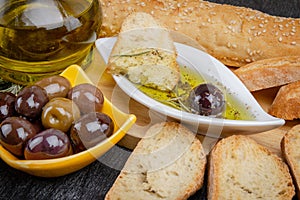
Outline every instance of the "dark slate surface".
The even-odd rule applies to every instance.
[[[104,197],[118,175],[120,170],[130,153],[124,149],[116,147],[107,153],[98,161],[98,160],[81,170],[65,176],[56,178],[43,178],[32,176],[12,168],[1,160],[0,161],[0,200],[14,200],[37,199],[41,200],[46,199],[48,200],[77,199],[83,200],[88,199],[104,199]],[[209,0],[212,2],[223,3],[249,7],[274,15],[290,17],[300,17],[300,0]],[[204,200],[206,195],[206,188],[204,187],[195,194],[190,200]]]

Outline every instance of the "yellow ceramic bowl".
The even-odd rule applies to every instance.
[[[36,176],[45,177],[53,177],[62,176],[76,171],[90,164],[106,152],[122,139],[131,126],[135,123],[136,119],[135,115],[130,114],[126,114],[121,111],[112,105],[110,101],[105,98],[103,107],[102,112],[106,113],[113,119],[115,126],[114,128],[115,132],[108,139],[103,141],[94,147],[82,152],[68,156],[60,158],[43,160],[21,160],[13,155],[2,146],[0,144],[0,156],[4,162],[14,168]],[[67,78],[71,82],[72,86],[83,83],[92,83],[81,68],[76,65],[72,65],[65,70],[61,75]]]

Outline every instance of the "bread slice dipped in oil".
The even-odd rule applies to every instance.
[[[160,24],[158,20],[146,13],[140,12],[134,12],[126,18],[123,21],[121,29],[111,53],[108,63],[108,70],[113,74],[119,74],[126,75],[131,82],[139,84],[164,91],[168,91],[173,89],[179,81],[180,75],[179,66],[176,60],[177,58],[177,53],[172,39],[168,30]]]

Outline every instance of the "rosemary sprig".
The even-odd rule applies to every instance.
[[[122,54],[114,55],[111,57],[131,57],[138,56],[149,53],[150,52],[152,51],[150,50],[142,52],[139,53],[131,54]]]
[[[173,98],[171,98],[165,101],[161,101],[161,102],[172,106],[173,107],[178,108],[176,109],[182,110],[188,112],[192,112],[192,110],[186,104],[186,100],[189,94],[192,89],[192,87],[190,84],[186,83],[179,82],[174,89],[174,91],[172,94],[172,96],[176,96]]]
[[[0,76],[0,92],[10,92],[16,95],[23,87],[23,86],[13,83],[3,80]]]

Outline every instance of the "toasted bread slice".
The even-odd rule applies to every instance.
[[[276,200],[282,199],[283,200],[292,199],[295,193],[293,183],[286,164],[277,156],[269,151],[264,147],[260,145],[253,140],[246,136],[239,135],[235,135],[223,139],[217,143],[210,154],[208,181],[208,199],[237,200],[269,199]]]
[[[191,131],[179,124],[174,122],[166,122],[153,125],[148,130],[144,138],[142,138],[128,159],[124,167],[113,185],[106,195],[106,200],[126,200],[130,199],[149,200],[158,200],[167,199],[171,200],[180,199],[186,199],[202,187],[205,172],[206,158],[202,145],[198,138]]]
[[[293,177],[296,188],[296,192],[299,200],[300,198],[300,150],[299,152],[300,146],[300,124],[293,127],[285,134],[281,141],[281,147],[282,153],[285,159],[288,164]]]
[[[176,60],[177,58],[177,54],[175,46],[168,30],[165,28],[149,14],[141,12],[136,12],[128,16],[123,22],[121,30],[116,42],[112,50],[108,63],[108,71],[114,74],[122,74],[127,76],[130,81],[160,90],[167,91],[172,90],[178,82],[180,78],[180,73],[179,66]]]
[[[253,62],[237,69],[234,72],[241,80],[250,91],[255,91],[283,85],[294,82],[300,80],[300,56],[286,56],[282,57],[260,60],[260,61]]]
[[[283,119],[288,120],[299,119],[300,117],[300,81],[296,81],[298,82],[291,83],[287,85],[281,87],[276,95],[276,96],[271,105],[268,112],[272,115]]]

